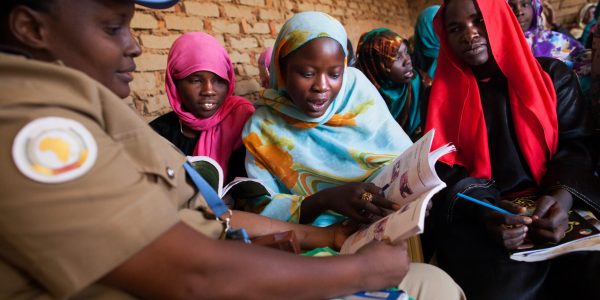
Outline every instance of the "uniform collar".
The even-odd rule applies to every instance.
[[[15,55],[23,56],[27,58],[32,58],[32,55],[28,52],[24,50],[13,46],[3,45],[0,44],[0,53],[10,54]]]

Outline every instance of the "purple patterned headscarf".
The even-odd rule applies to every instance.
[[[532,5],[534,12],[533,20],[529,29],[525,33],[526,40],[530,46],[535,57],[550,57],[558,59],[566,63],[569,67],[575,69],[579,75],[589,74],[591,63],[591,56],[578,41],[562,33],[544,29],[542,13],[542,0],[532,0]]]

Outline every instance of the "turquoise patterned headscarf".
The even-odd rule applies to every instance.
[[[273,196],[254,200],[244,204],[242,208],[285,221],[298,222],[300,218],[300,207],[304,198],[324,189],[339,186],[347,183],[365,181],[378,172],[381,167],[392,160],[412,144],[408,137],[392,117],[378,91],[359,70],[347,66],[344,71],[342,88],[324,115],[318,118],[308,118],[287,96],[284,82],[279,71],[279,60],[315,38],[333,38],[345,49],[347,39],[345,31],[339,22],[326,14],[318,12],[304,12],[296,15],[285,23],[275,43],[270,74],[277,74],[271,80],[271,89],[265,91],[258,103],[257,111],[246,124],[242,136],[247,149],[246,168],[249,176],[260,180],[277,193]],[[313,224],[320,226],[329,225],[344,217],[328,212],[321,215]]]
[[[318,12],[303,12],[297,14],[287,22],[280,32],[275,43],[269,73],[275,75],[270,78],[270,90],[265,91],[263,100],[269,102],[273,105],[280,100],[278,96],[287,96],[285,83],[281,73],[280,65],[280,59],[284,58],[298,48],[314,39],[322,37],[332,38],[340,43],[346,58],[347,54],[347,42],[345,30],[341,23],[332,17],[324,13]],[[339,108],[340,101],[334,101],[323,115],[319,118],[311,119],[307,115],[286,99],[278,105],[278,109],[285,114],[300,120],[321,123],[326,122]],[[327,32],[323,28],[328,28]]]
[[[440,42],[433,28],[433,20],[440,7],[438,4],[427,8],[422,11],[419,16],[418,16],[414,34],[414,62],[415,67],[426,72],[430,78],[434,78],[435,70],[437,66],[437,59],[440,46]],[[433,62],[428,66],[425,65],[426,57]]]

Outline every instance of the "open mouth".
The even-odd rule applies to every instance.
[[[198,106],[199,108],[205,111],[210,111],[214,110],[217,106],[218,105],[214,102],[200,102]]]
[[[319,112],[325,109],[327,105],[328,101],[328,99],[313,99],[315,100],[311,100],[307,101],[307,105],[310,111],[315,112]]]

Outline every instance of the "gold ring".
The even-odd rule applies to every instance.
[[[371,203],[373,200],[373,194],[369,192],[363,192],[361,196],[361,200],[366,202]]]

